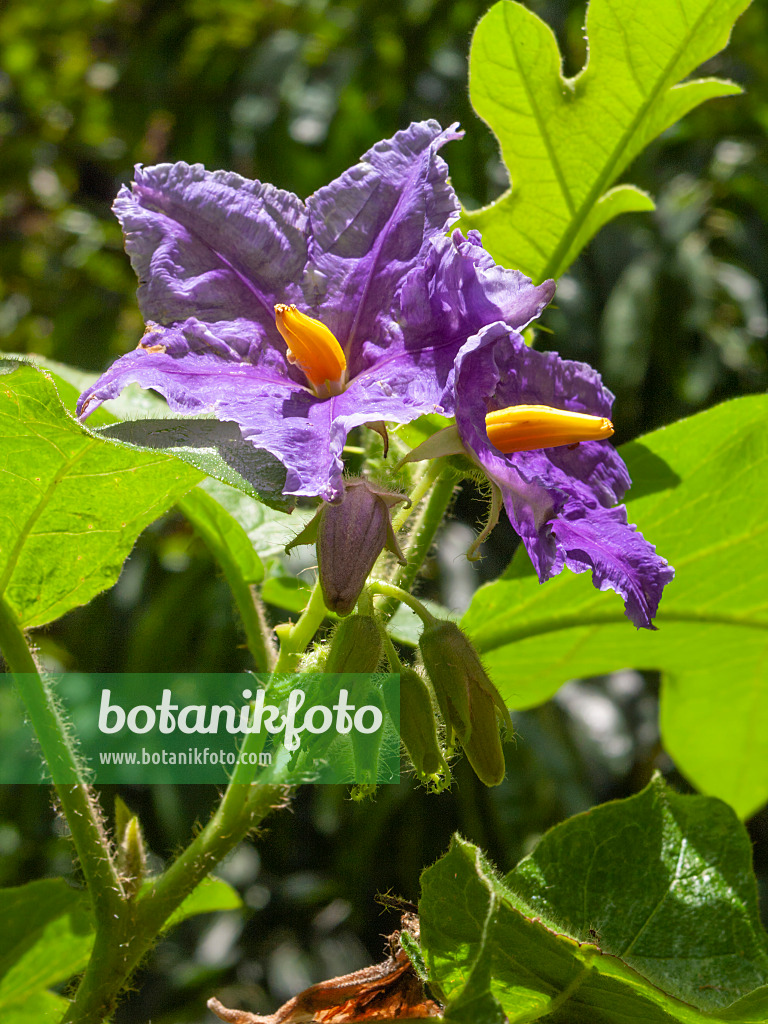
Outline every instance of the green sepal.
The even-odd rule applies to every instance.
[[[331,674],[354,673],[373,673],[378,668],[382,655],[382,640],[379,627],[373,616],[356,614],[342,619],[332,639],[325,666],[325,672]]]
[[[117,842],[117,853],[116,864],[126,895],[130,899],[139,892],[146,874],[146,850],[142,830],[137,816],[132,814],[126,805],[118,795],[115,800],[115,823]]]

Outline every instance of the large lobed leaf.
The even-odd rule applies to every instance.
[[[545,701],[569,678],[596,675],[627,667],[662,670],[661,726],[664,743],[680,770],[701,790],[729,801],[742,816],[753,812],[768,799],[768,524],[765,513],[768,491],[767,396],[753,396],[734,400],[648,435],[620,448],[634,482],[628,505],[629,518],[676,568],[676,579],[666,588],[656,620],[658,632],[631,629],[617,595],[595,591],[588,575],[564,574],[540,586],[523,551],[517,553],[505,578],[480,588],[463,620],[500,692],[511,707],[527,708]]]
[[[631,185],[611,186],[640,151],[659,134],[704,100],[740,92],[735,84],[711,78],[678,83],[727,44],[732,24],[748,5],[749,0],[647,0],[591,0],[587,14],[588,64],[574,79],[564,79],[557,41],[548,26],[519,3],[501,0],[481,19],[473,38],[470,56],[470,93],[473,106],[497,136],[513,187],[483,211],[465,212],[460,226],[481,230],[484,244],[500,264],[521,269],[535,280],[561,275],[600,227],[620,213],[653,209],[651,197]]]
[[[729,807],[712,798],[676,795],[658,778],[639,796],[603,805],[551,829],[528,858],[502,880],[474,846],[456,837],[448,853],[422,876],[421,937],[429,978],[447,1000],[446,1020],[478,1024],[544,1019],[555,1024],[664,1024],[715,1021],[764,1022],[768,1014],[768,938],[760,925],[749,838]]]
[[[12,360],[0,362],[0,489],[3,497],[0,512],[0,591],[25,628],[50,622],[115,583],[139,533],[200,479],[200,472],[162,453],[145,453],[102,439],[85,429],[64,409],[51,377],[35,368]]]

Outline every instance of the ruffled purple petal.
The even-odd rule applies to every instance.
[[[137,295],[145,319],[167,324],[193,317],[208,322],[241,318],[258,323],[265,334],[280,342],[274,324],[274,303],[301,301],[300,285],[307,257],[307,214],[303,202],[291,193],[223,171],[209,172],[200,165],[177,163],[144,168],[136,166],[133,188],[122,187],[113,207],[126,235],[126,247],[140,283]]]
[[[489,324],[500,321],[517,331],[521,330],[542,312],[554,295],[555,283],[550,279],[536,286],[522,273],[497,266],[480,244],[480,234],[472,230],[466,240],[457,229],[450,237],[440,236],[432,240],[424,261],[410,272],[404,280],[398,297],[399,310],[396,317],[403,329],[401,348],[420,366],[430,365],[442,389],[439,401],[449,415],[453,410],[453,371],[456,354],[467,340]],[[366,356],[371,361],[380,362],[387,358],[370,344],[366,346]]]
[[[384,349],[400,334],[392,315],[395,295],[405,275],[418,265],[426,244],[459,216],[459,203],[448,181],[448,167],[436,151],[447,142],[462,137],[454,125],[445,131],[434,121],[417,123],[376,145],[363,156],[360,162],[307,200],[311,226],[308,273],[304,284],[308,302],[345,348],[352,377],[363,368],[362,345],[371,340]]]
[[[331,500],[342,492],[340,456],[346,436],[343,423],[333,423],[332,401],[319,399],[307,389],[274,370],[199,352],[174,355],[137,349],[119,359],[79,400],[78,413],[83,419],[103,402],[116,397],[128,384],[135,383],[155,390],[165,397],[171,410],[178,413],[213,413],[219,420],[237,422],[245,439],[276,456],[286,468],[285,494],[321,495]]]
[[[394,386],[369,374],[358,377],[343,394],[326,400],[318,399],[307,387],[289,377],[286,366],[277,355],[273,366],[264,360],[258,367],[241,360],[211,328],[192,319],[174,327],[149,329],[138,349],[118,359],[100,379],[79,398],[78,413],[84,420],[103,402],[116,397],[131,382],[163,394],[174,413],[214,413],[220,421],[236,421],[244,438],[275,455],[287,469],[285,493],[336,499],[342,492],[342,452],[349,430],[372,420],[407,422],[432,409],[436,390],[430,374],[414,375],[411,361],[392,369]]]
[[[523,404],[539,404],[601,416],[610,416],[614,397],[602,383],[600,375],[588,364],[562,359],[554,352],[540,352],[527,346],[519,335],[508,330],[504,324],[492,324],[482,330],[464,346],[456,362],[457,421],[464,441],[475,451],[483,451],[492,467],[498,468],[508,460],[488,442],[485,430],[485,414],[492,410]],[[585,487],[584,500],[591,504],[609,506],[621,500],[631,482],[625,465],[613,446],[605,442],[584,442],[571,451],[566,447],[545,449],[544,462],[529,472],[550,489],[561,487],[569,494],[575,479]],[[531,458],[530,453],[519,453],[514,456],[521,471]]]
[[[608,442],[583,442],[574,450],[562,447],[504,455],[488,442],[484,417],[489,410],[520,404],[540,404],[598,415],[610,415],[613,397],[591,367],[527,348],[521,338],[500,324],[492,324],[468,342],[456,359],[456,418],[462,440],[492,480],[500,487],[509,519],[521,537],[541,582],[560,572],[565,564],[577,572],[592,569],[594,585],[601,589],[612,588],[624,598],[627,615],[637,627],[651,628],[663,587],[673,578],[674,571],[633,526],[628,525],[624,507],[612,508],[631,484],[624,462]]]
[[[647,541],[634,525],[628,525],[625,506],[595,509],[586,507],[578,501],[570,501],[550,526],[569,569],[577,573],[591,570],[594,584],[600,590],[612,589],[622,597],[625,603],[625,613],[635,626],[653,629],[652,620],[656,614],[664,586],[674,578],[674,569],[662,558],[655,553],[655,547]]]

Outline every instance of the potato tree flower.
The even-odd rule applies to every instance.
[[[557,354],[531,350],[517,334],[498,322],[482,330],[464,346],[457,356],[455,374],[457,433],[464,447],[501,492],[510,521],[522,539],[541,582],[561,572],[564,565],[577,573],[591,569],[595,587],[616,590],[624,599],[627,617],[638,627],[651,628],[664,586],[673,579],[674,571],[627,519],[626,508],[618,504],[631,483],[624,461],[605,439],[614,432],[609,418],[614,397],[594,369],[583,363],[561,359]],[[551,411],[566,410],[579,415],[567,419]],[[521,407],[538,407],[532,413],[520,415]]]
[[[275,455],[286,467],[285,493],[338,500],[343,493],[342,452],[348,432],[357,425],[409,421],[427,412],[453,413],[453,365],[460,347],[486,325],[501,322],[518,331],[539,314],[554,292],[551,280],[535,287],[523,274],[497,267],[475,238],[466,241],[459,231],[446,235],[460,208],[438,149],[461,134],[431,121],[415,124],[371,148],[359,163],[304,202],[291,193],[231,173],[178,163],[136,169],[134,185],[122,188],[114,207],[125,233],[127,250],[140,281],[138,297],[148,327],[136,350],[118,359],[81,398],[77,409],[82,418],[133,382],[162,393],[174,412],[207,413],[238,424],[244,438]]]

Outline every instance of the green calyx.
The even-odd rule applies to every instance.
[[[332,640],[325,663],[325,673],[373,673],[378,668],[382,655],[382,641],[380,629],[373,616],[356,614],[341,620]]]

